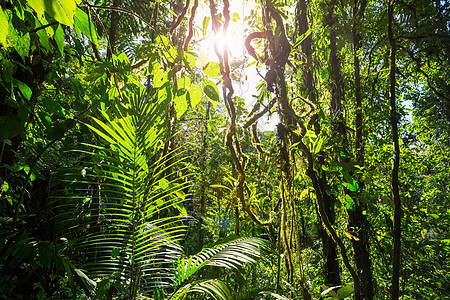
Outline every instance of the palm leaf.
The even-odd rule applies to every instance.
[[[188,283],[175,292],[169,299],[170,300],[184,299],[189,293],[195,293],[206,294],[210,296],[214,299],[223,300],[235,299],[233,293],[225,282],[215,279],[211,279],[209,280],[204,280],[197,282],[193,284]]]
[[[181,254],[181,248],[177,243],[184,231],[180,216],[174,216],[170,211],[183,200],[183,190],[185,186],[171,169],[180,161],[167,165],[168,158],[174,159],[174,152],[161,157],[161,150],[167,137],[164,110],[168,102],[148,97],[143,93],[136,95],[124,91],[124,101],[112,104],[108,110],[101,111],[101,118],[92,117],[92,122],[85,124],[99,140],[99,144],[84,144],[82,149],[73,150],[88,158],[75,167],[66,169],[59,174],[60,182],[65,183],[65,194],[59,197],[60,204],[57,209],[57,225],[58,233],[72,241],[74,250],[84,267],[91,277],[103,278],[108,277],[117,285],[126,283],[130,299],[135,297],[138,292],[147,292],[173,285],[175,271],[172,264]]]
[[[261,248],[267,248],[268,244],[266,240],[250,237],[243,237],[216,246],[212,248],[206,248],[196,255],[188,257],[181,257],[178,262],[177,277],[178,290],[173,294],[171,298],[176,299],[182,299],[188,293],[199,292],[203,292],[212,296],[216,299],[233,299],[232,294],[226,284],[217,280],[200,281],[193,283],[193,278],[200,270],[206,266],[221,267],[228,269],[234,269],[241,270],[249,264],[254,264],[261,255]]]

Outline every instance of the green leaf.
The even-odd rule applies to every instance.
[[[61,25],[58,25],[58,26],[55,32],[54,37],[56,43],[61,55],[63,55],[64,51],[64,32]]]
[[[44,12],[45,12],[52,17],[57,21],[62,24],[69,26],[73,26],[74,24],[73,16],[74,16],[77,5],[75,0],[28,0],[27,2],[32,9],[36,12],[39,18],[41,18]]]
[[[163,178],[159,180],[159,184],[158,182],[160,188],[164,190],[167,190],[169,186],[169,181],[167,179]]]
[[[26,84],[16,79],[13,79],[14,85],[17,86],[25,99],[29,100],[31,99],[32,91]]]
[[[185,113],[188,108],[187,97],[186,99],[187,94],[185,92],[183,95],[175,97],[174,101],[175,105],[175,109],[177,114],[177,118],[179,118]]]
[[[212,77],[219,77],[220,73],[220,65],[216,62],[211,61],[205,66],[204,71],[204,73],[209,76]]]
[[[343,287],[338,290],[337,293],[338,298],[345,298],[349,296],[354,293],[354,288],[352,286],[348,285],[348,286]]]
[[[75,273],[77,276],[78,282],[81,286],[87,295],[91,295],[95,292],[97,285],[97,283],[93,280],[88,277],[82,270],[78,269],[74,269]]]
[[[13,29],[10,28],[9,35],[9,39],[13,45],[15,47],[14,48],[24,61],[27,56],[28,58],[30,46],[30,37],[29,33],[24,34],[26,35],[20,36],[19,33],[12,27]]]
[[[161,148],[168,139],[166,119],[166,109],[172,97],[173,88],[162,89],[169,95],[159,98],[158,93],[146,94],[144,90],[123,90],[121,99],[113,100],[100,106],[101,119],[89,118],[84,125],[89,128],[96,137],[95,144],[77,148],[73,151],[89,157],[75,167],[63,168],[56,177],[63,182],[71,184],[61,192],[65,201],[58,201],[61,209],[57,220],[61,230],[58,236],[68,236],[80,255],[96,255],[95,265],[88,262],[83,267],[92,278],[108,278],[120,280],[127,271],[135,267],[145,268],[151,264],[151,270],[147,269],[136,277],[143,293],[153,289],[155,281],[166,286],[172,283],[168,278],[168,273],[172,274],[174,258],[181,256],[181,249],[177,243],[185,228],[178,220],[184,219],[178,214],[171,216],[171,211],[161,214],[157,213],[171,207],[177,207],[182,200],[175,193],[190,184],[174,174],[166,174],[177,162],[175,150],[164,158],[159,156]],[[97,191],[105,191],[100,211],[90,210],[91,215],[79,219],[79,205],[87,201],[84,191],[90,187]],[[80,172],[85,169],[85,176]],[[130,283],[124,282],[124,287]],[[175,181],[181,182],[178,186]]]
[[[75,284],[72,271],[73,269],[71,265],[65,260],[62,260],[62,263],[67,274],[68,282],[73,294],[76,294]]]
[[[81,9],[77,7],[75,11],[74,20],[75,28],[77,32],[82,33],[94,44],[98,46],[97,35],[94,25],[87,14]]]
[[[177,85],[178,89],[187,89],[191,85],[191,81],[189,77],[183,77],[185,76],[181,77],[177,80]]]
[[[193,54],[186,52],[184,52],[184,59],[187,63],[189,68],[191,69],[195,67],[195,62],[196,64],[195,57]]]
[[[194,84],[190,86],[189,91],[190,100],[191,106],[192,108],[196,107],[201,100],[202,96],[202,93],[201,88],[198,84]]]
[[[5,192],[7,192],[9,189],[9,185],[7,181],[3,181],[0,188],[0,191]]]
[[[206,280],[195,283],[195,285],[191,286],[189,292],[193,292],[210,295],[212,299],[223,300],[234,299],[232,291],[225,282],[221,281],[217,279],[209,279],[211,280]],[[180,299],[185,298],[180,296],[176,299]]]
[[[11,82],[13,78],[12,76],[14,72],[14,65],[12,61],[7,59],[5,59],[0,61],[0,77],[4,82],[9,83]]]
[[[228,187],[223,185],[217,184],[212,184],[214,185],[210,185],[210,187],[215,188],[224,188],[228,190],[233,191]]]
[[[292,48],[297,48],[300,44],[301,43],[312,33],[312,28],[308,29],[305,33],[298,37],[295,43]]]
[[[209,99],[212,104],[213,104],[215,110],[217,107],[217,105],[220,100],[217,87],[212,81],[204,79],[203,81],[204,85],[203,86],[203,90],[205,94]]]
[[[429,215],[435,219],[438,219],[439,217],[439,215],[435,214],[431,214]]]
[[[0,43],[6,46],[6,39],[8,34],[9,28],[8,19],[1,6],[0,7]]]
[[[53,122],[51,118],[45,113],[41,111],[39,113],[38,111],[39,118],[40,116],[41,121],[46,128],[50,130],[52,128],[53,124]]]
[[[105,279],[97,283],[97,291],[96,293],[97,299],[106,299],[106,296],[111,287],[111,283],[109,279]]]
[[[209,26],[210,17],[206,17],[203,19],[202,30],[203,36],[205,36],[207,32],[208,24]]]
[[[354,208],[355,204],[353,199],[347,194],[345,196],[346,203],[345,204],[346,209],[350,209],[350,210]]]
[[[48,51],[50,51],[52,50],[52,46],[49,40],[49,38],[46,31],[44,30],[39,30],[35,33],[38,35],[40,44]]]
[[[327,81],[329,77],[329,74],[328,69],[324,68],[321,73],[321,78],[325,81]]]
[[[236,21],[240,20],[240,17],[238,13],[236,11],[234,14],[233,12],[232,21],[234,22],[238,22]]]
[[[60,104],[49,97],[45,97],[42,101],[44,106],[48,112],[52,114],[56,114],[62,116],[64,116],[64,111]]]
[[[24,123],[28,120],[28,116],[29,118],[31,112],[29,107],[28,104],[29,103],[24,103],[20,105],[17,111],[17,118],[23,123]]]
[[[315,145],[314,153],[316,153],[316,154],[320,152],[322,146],[324,141],[324,138],[319,136],[316,142],[316,147]]]
[[[351,179],[354,181],[351,183],[347,182],[343,182],[342,185],[347,188],[351,191],[355,192],[356,191],[359,189],[359,186],[357,182],[355,181],[357,180]]]

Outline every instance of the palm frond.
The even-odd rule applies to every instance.
[[[177,282],[179,289],[173,294],[174,299],[181,299],[180,296],[193,292],[205,292],[213,296],[217,299],[234,299],[230,296],[229,289],[225,283],[216,280],[196,282],[198,284],[191,284],[192,277],[198,273],[203,267],[207,266],[222,267],[228,269],[236,269],[241,270],[248,265],[256,263],[256,259],[261,257],[261,248],[269,247],[267,241],[259,238],[247,237],[243,237],[216,246],[212,248],[206,248],[196,255],[188,257],[180,257],[177,270]]]
[[[267,291],[263,291],[259,293],[259,295],[264,296],[269,296],[273,299],[282,300],[287,300],[291,299],[285,296],[281,295],[279,295],[279,294]]]
[[[178,271],[178,280],[181,282],[185,280],[204,266],[213,266],[222,267],[230,269],[242,269],[247,264],[255,263],[257,258],[261,257],[261,248],[267,247],[267,243],[264,239],[249,237],[243,237],[218,245],[213,248],[206,248],[199,253],[188,258],[182,258]]]
[[[168,300],[174,300],[183,299],[189,294],[195,293],[206,294],[214,299],[221,300],[229,300],[235,298],[232,292],[226,283],[220,280],[214,279],[199,281],[193,284],[190,283],[185,285],[174,293]]]
[[[125,91],[123,95],[125,101],[113,103],[109,108],[101,111],[101,118],[92,117],[92,122],[85,124],[99,140],[98,144],[84,144],[82,149],[73,150],[84,154],[88,159],[78,166],[66,169],[58,175],[65,186],[65,194],[59,196],[60,204],[57,209],[57,225],[58,233],[72,241],[75,252],[79,255],[84,267],[91,277],[112,278],[116,281],[126,282],[130,289],[129,298],[135,296],[137,291],[146,292],[172,285],[175,272],[173,264],[183,252],[177,242],[185,232],[181,220],[182,216],[168,212],[174,209],[182,210],[178,205],[183,199],[185,183],[180,183],[180,178],[171,170],[176,161],[169,166],[168,159],[174,160],[176,150],[163,156],[162,149],[167,137],[165,123],[165,107],[168,102],[148,97],[144,94],[134,95]]]

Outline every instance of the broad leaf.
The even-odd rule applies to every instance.
[[[220,73],[220,65],[216,62],[211,61],[205,66],[204,71],[204,73],[209,76],[212,77],[219,77]]]
[[[9,30],[8,19],[5,13],[2,8],[1,6],[0,8],[0,44],[4,44],[2,45],[6,46],[6,40],[8,33]]]
[[[73,26],[74,22],[73,18],[77,4],[76,5],[76,0],[27,0],[28,4],[34,9],[40,19],[45,11],[48,14],[60,23],[69,26]]]
[[[81,9],[80,8],[76,8],[74,18],[75,29],[79,32],[84,34],[92,43],[98,46],[97,38],[97,34],[94,25],[87,14]]]
[[[193,108],[197,106],[200,102],[202,98],[202,94],[201,87],[197,84],[192,84],[189,89],[189,93],[191,106]]]

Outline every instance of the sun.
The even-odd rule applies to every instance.
[[[244,56],[245,52],[244,43],[245,39],[244,22],[245,13],[249,7],[253,7],[253,1],[232,1],[230,9],[230,15],[231,19],[226,32],[224,32],[222,27],[217,33],[213,33],[211,26],[209,6],[199,7],[196,24],[202,24],[203,38],[199,43],[200,48],[201,66],[205,62],[210,60],[218,62],[219,59],[215,50],[215,45],[222,58],[224,55],[224,51],[227,49],[230,61],[233,59],[239,59]],[[205,22],[209,24],[205,27]]]
[[[229,59],[238,58],[244,56],[244,32],[240,30],[234,26],[230,26],[225,34],[221,29],[218,33],[209,33],[207,37],[200,42],[200,56],[207,56],[207,60],[215,61],[218,62],[219,58],[217,55],[215,48],[218,52],[223,58],[225,51],[228,51]]]
[[[244,53],[244,46],[243,48],[244,41],[244,37],[243,39],[244,32],[238,28],[232,28],[236,26],[229,26],[226,34],[222,31],[216,34],[215,35],[215,41],[219,50],[223,53],[225,51],[226,47],[229,52],[230,57],[241,57]]]

